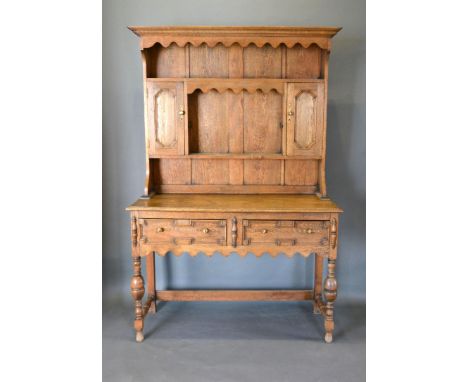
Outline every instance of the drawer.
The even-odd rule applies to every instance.
[[[327,247],[329,242],[328,221],[297,221],[275,220],[243,220],[243,245],[270,244],[281,246],[299,246],[303,245],[319,247]]]
[[[204,244],[209,244],[226,245],[226,220],[173,219],[139,219],[141,238],[142,243],[146,244],[171,243],[177,245]]]

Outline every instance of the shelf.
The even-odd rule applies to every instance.
[[[296,159],[309,160],[318,160],[323,159],[319,156],[313,156],[297,155],[293,156],[280,154],[258,153],[192,153],[187,155],[174,155],[162,154],[150,155],[150,158],[155,159],[159,158],[188,159],[242,159],[259,160],[263,159],[282,160],[292,160]]]
[[[291,82],[308,83],[320,83],[324,82],[324,79],[318,78],[241,78],[229,78],[207,77],[199,77],[195,78],[183,77],[146,77],[146,81],[153,82],[185,82],[190,83],[205,82],[220,81],[233,82],[231,81],[237,82],[241,81],[250,82],[267,81],[287,83]]]

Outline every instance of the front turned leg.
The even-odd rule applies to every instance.
[[[131,281],[131,294],[135,302],[135,315],[134,326],[136,333],[136,342],[142,342],[144,338],[143,332],[144,322],[144,314],[142,300],[145,292],[144,285],[144,280],[141,274],[141,260],[140,256],[135,256],[137,257],[133,257],[133,275]]]
[[[337,295],[337,282],[335,276],[335,259],[328,258],[328,273],[324,283],[324,287],[323,294],[326,301],[325,318],[325,331],[326,333],[324,338],[326,343],[331,343],[333,340],[334,320],[333,315],[334,313],[333,308],[333,304],[336,299]]]

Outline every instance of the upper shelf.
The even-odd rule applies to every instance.
[[[246,48],[249,44],[254,44],[258,47],[262,47],[266,44],[270,44],[273,48],[277,48],[281,44],[285,44],[289,49],[298,43],[306,48],[313,44],[318,45],[321,49],[330,50],[331,46],[331,38],[342,29],[338,27],[253,27],[231,26],[160,26],[156,27],[140,26],[134,26],[128,28],[141,38],[141,49],[149,48],[158,43],[167,48],[172,42],[182,47],[189,43],[196,46],[206,43],[209,47],[213,47],[220,43],[227,47],[236,44]]]
[[[211,90],[215,90],[219,92],[223,92],[230,90],[237,94],[244,90],[253,93],[258,90],[262,91],[264,93],[274,90],[280,94],[284,94],[284,84],[297,82],[304,83],[323,83],[324,79],[247,79],[243,78],[235,79],[213,78],[147,78],[146,81],[151,82],[185,82],[186,84],[187,94],[193,94],[197,89],[205,93]]]

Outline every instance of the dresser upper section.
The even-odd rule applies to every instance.
[[[325,171],[328,64],[332,37],[342,28],[320,27],[187,27],[129,27],[139,37],[143,67],[146,144],[146,170],[145,195],[156,193],[266,193],[313,194],[326,195]]]

